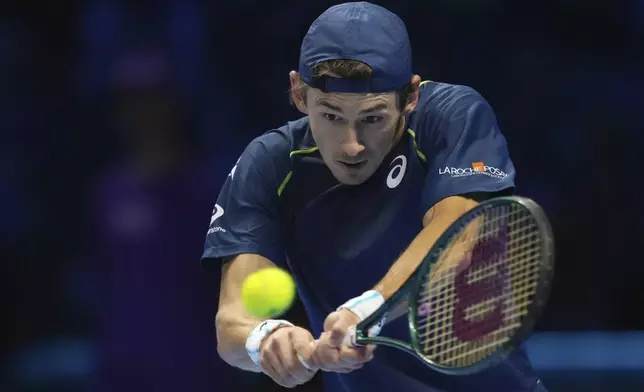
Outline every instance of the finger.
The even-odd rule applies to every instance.
[[[373,355],[374,352],[376,348],[376,345],[370,344],[368,345],[356,347],[353,348],[360,356],[364,358],[368,358]]]
[[[282,372],[282,368],[279,360],[275,354],[269,350],[265,349],[262,352],[260,359],[260,363],[264,371],[273,381],[282,386],[290,388],[293,387],[292,382],[285,377],[285,373]]]
[[[335,367],[332,371],[336,373],[349,373],[360,369],[364,367],[364,363],[359,363],[361,364],[348,365],[344,365],[340,367]]]
[[[364,363],[350,364],[340,361],[334,363],[328,364],[324,366],[320,366],[320,370],[327,372],[344,373],[348,373],[360,369],[364,366]]]
[[[315,348],[316,342],[311,334],[307,331],[303,329],[294,329],[290,335],[293,347],[301,364],[310,372],[316,372],[319,367],[313,362],[312,357]]]
[[[314,360],[323,371],[331,371],[339,373],[345,373],[353,371],[362,367],[364,363],[372,358],[371,353],[374,347],[364,347],[352,348],[347,346],[343,347],[344,351],[338,347],[334,347],[331,341],[333,331],[323,333],[317,343],[313,357]],[[342,359],[342,353],[347,357]]]
[[[321,368],[328,369],[336,365],[339,360],[339,350],[329,344],[329,338],[330,334],[328,332],[324,332],[321,336],[316,345],[312,356],[314,363],[318,364]]]
[[[350,329],[352,330],[355,329],[355,325],[359,320],[357,316],[348,309],[344,309],[340,312],[345,312],[343,313],[338,312],[338,317],[336,322],[331,328],[330,343],[335,347],[339,347],[345,343],[344,341],[347,336]]]
[[[360,347],[352,348],[345,346],[340,349],[340,362],[347,364],[352,365],[364,363],[369,361],[373,358],[372,349],[365,347]]]
[[[298,359],[305,368],[309,371],[316,372],[318,367],[313,359],[313,351],[314,353],[316,343],[313,341],[308,342],[304,342],[300,340],[293,341],[293,346],[296,352]]]
[[[289,339],[288,344],[280,344],[277,353],[278,358],[281,364],[288,376],[299,384],[308,381],[312,376],[309,370],[303,366],[302,362],[298,358],[294,343],[294,337],[293,333],[289,331],[288,336]]]
[[[344,326],[339,320],[336,324],[334,324],[329,334],[328,342],[331,347],[340,348],[343,344],[344,337],[347,332],[348,326]]]
[[[289,381],[293,382],[297,385],[301,384],[311,379],[315,373],[307,369],[297,357],[297,354],[294,350],[289,353],[282,353],[279,355],[279,359],[285,371],[288,375]]]
[[[337,349],[328,346],[326,347],[321,347],[316,350],[313,356],[314,363],[318,366],[323,369],[327,369],[331,368],[336,367],[339,361],[339,353]]]
[[[270,351],[273,359],[272,363],[273,367],[282,379],[285,386],[293,387],[297,385],[296,379],[289,371],[295,366],[301,366],[292,347],[292,343],[288,340],[280,340],[274,339],[270,345]]]
[[[336,311],[329,314],[325,320],[324,325],[324,331],[328,331],[332,329],[332,328],[336,323],[340,317],[340,313]]]
[[[305,358],[298,353],[297,352],[297,357],[298,359],[301,363],[304,368],[311,372],[315,372],[318,370],[318,366],[314,366],[312,359],[303,359]]]

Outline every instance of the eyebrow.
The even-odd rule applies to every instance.
[[[359,114],[364,114],[377,111],[379,110],[386,109],[389,107],[387,103],[383,102],[380,102],[372,107],[364,109],[359,112]],[[343,112],[341,108],[328,102],[325,100],[321,100],[316,103],[316,105],[317,105],[326,107],[330,109],[341,113]]]

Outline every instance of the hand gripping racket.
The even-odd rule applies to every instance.
[[[530,333],[546,302],[553,274],[554,252],[552,231],[544,211],[533,201],[526,198],[512,196],[492,199],[478,205],[463,215],[446,230],[430,250],[421,264],[400,290],[381,307],[347,334],[345,343],[355,345],[373,344],[390,346],[408,352],[439,372],[457,375],[476,373],[503,361],[513,349],[523,342]],[[409,321],[410,343],[381,336],[369,336],[368,330],[386,318],[385,324],[406,313]]]

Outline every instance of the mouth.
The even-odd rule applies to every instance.
[[[366,165],[367,161],[363,161],[357,162],[353,162],[337,161],[346,169],[352,171],[357,171],[361,169]]]

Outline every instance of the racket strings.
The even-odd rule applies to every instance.
[[[540,277],[541,243],[538,224],[532,214],[517,205],[504,205],[488,209],[473,217],[453,239],[423,283],[417,305],[419,310],[416,332],[422,353],[430,360],[439,365],[454,367],[468,366],[484,359],[494,353],[509,340],[520,325],[534,299]],[[464,258],[469,265],[463,270],[458,265]]]

